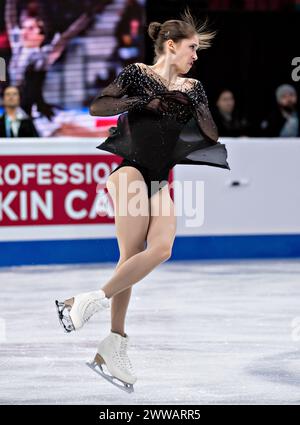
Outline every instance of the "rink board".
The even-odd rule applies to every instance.
[[[115,233],[113,211],[103,190],[108,173],[120,163],[121,158],[96,149],[99,139],[57,138],[46,139],[0,140],[0,266],[31,264],[79,263],[117,261],[119,253]],[[175,203],[177,219],[177,235],[173,248],[171,260],[206,259],[273,258],[300,257],[300,197],[298,185],[300,178],[298,159],[300,155],[300,139],[253,139],[241,138],[237,139],[221,139],[221,143],[226,143],[231,170],[199,165],[178,165],[172,169],[169,181]]]

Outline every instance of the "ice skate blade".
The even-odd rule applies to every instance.
[[[55,303],[57,311],[59,322],[63,328],[65,333],[69,333],[75,330],[75,328],[73,324],[70,316],[69,311],[65,304],[56,300]],[[64,312],[66,312],[66,315],[64,315]],[[67,323],[64,322],[66,321]]]
[[[128,393],[130,393],[134,392],[134,388],[132,384],[127,383],[115,377],[111,376],[107,374],[103,371],[102,365],[94,361],[90,361],[92,362],[86,362],[86,365],[92,369],[95,372],[100,375],[105,379],[122,390]],[[122,383],[120,385],[119,383],[114,381],[114,379]]]

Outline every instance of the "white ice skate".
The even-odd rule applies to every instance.
[[[105,295],[104,291],[100,289],[100,290],[80,294],[72,298],[74,302],[72,306],[63,302],[55,301],[57,309],[59,320],[65,331],[68,333],[72,331],[80,329],[90,318],[94,314],[98,311],[109,308],[110,304],[109,299]]]
[[[97,353],[93,361],[86,363],[91,369],[119,388],[129,393],[134,392],[133,384],[136,382],[137,378],[127,354],[127,350],[129,345],[129,337],[126,333],[124,337],[114,332],[111,332],[105,339],[101,341],[98,347]],[[111,375],[107,374],[103,369],[104,364]]]

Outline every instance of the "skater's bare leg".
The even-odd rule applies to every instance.
[[[116,234],[120,253],[120,258],[115,270],[115,273],[129,258],[145,249],[145,244],[149,222],[149,203],[146,186],[140,191],[141,200],[147,207],[147,214],[143,215],[133,216],[129,214],[125,215],[119,215],[118,204],[122,195],[119,189],[119,181],[118,177],[120,172],[126,172],[128,183],[134,180],[138,180],[143,181],[143,177],[139,171],[133,167],[123,167],[110,176],[107,182],[107,188],[113,202],[115,215]],[[116,332],[123,336],[125,335],[125,319],[133,287],[129,287],[111,297],[111,331]],[[129,193],[127,194],[128,202],[137,194]],[[115,185],[116,190],[108,183],[111,182]]]
[[[151,213],[149,226],[147,234],[147,249],[134,255],[123,263],[108,282],[101,288],[105,293],[108,298],[112,297],[140,280],[152,271],[156,266],[165,261],[170,257],[176,231],[176,220],[173,201],[171,199],[168,186],[166,185],[159,191],[154,194],[150,199],[150,213]]]
[[[169,258],[174,240],[176,228],[176,221],[173,202],[170,196],[168,186],[166,186],[150,198],[150,217],[141,216],[137,215],[133,216],[134,228],[128,227],[131,239],[136,232],[137,218],[145,219],[144,224],[144,231],[146,235],[147,245],[147,249],[144,251],[142,246],[138,244],[134,246],[134,250],[130,254],[126,254],[121,257],[117,268],[113,276],[102,289],[108,298],[110,298],[131,288],[133,284],[145,277],[156,266]],[[120,333],[124,333],[124,321],[131,293],[128,290],[127,294],[123,294],[124,298],[118,298],[123,308],[119,314],[120,308],[116,307],[117,317],[113,315],[118,323],[116,327],[119,328]],[[139,171],[132,167],[124,167],[123,169],[131,170],[135,175],[136,180],[139,173],[142,180],[143,178]],[[145,235],[140,240],[140,244],[145,239]],[[122,170],[122,169],[115,172],[110,178]],[[149,208],[149,201],[147,196],[148,203],[144,204]],[[126,219],[126,215],[121,217]],[[136,250],[137,254],[133,254]],[[120,252],[122,251],[120,246]]]
[[[115,271],[127,260],[134,255],[144,250],[148,227],[149,227],[149,213],[150,205],[147,193],[147,188],[145,183],[142,184],[139,193],[141,201],[145,207],[142,215],[133,216],[129,214],[125,215],[119,214],[120,196],[122,196],[122,190],[120,190],[120,173],[126,173],[128,186],[132,182],[137,180],[141,182],[145,181],[140,171],[133,167],[127,166],[115,171],[107,180],[106,186],[114,207],[115,223],[116,233],[120,254],[120,258]],[[125,318],[131,295],[131,286],[113,296],[111,302],[111,330],[119,333],[124,336],[124,328]],[[128,203],[137,194],[128,192],[127,196]],[[74,302],[73,297],[64,301],[65,304],[72,306]]]
[[[111,306],[111,331],[116,332],[125,337],[125,319],[131,295],[132,291],[132,287],[127,288],[112,297]],[[140,236],[141,243],[141,247],[134,246],[133,241],[128,234],[126,236],[127,231],[123,231],[127,228],[125,226],[121,227],[117,233],[118,242],[120,249],[120,258],[115,270],[115,273],[123,263],[134,255],[144,250],[145,235]],[[115,223],[123,221],[124,217],[115,217]],[[135,238],[139,238],[138,232],[132,234]],[[131,227],[129,226],[127,230]],[[117,228],[119,227],[117,224]]]

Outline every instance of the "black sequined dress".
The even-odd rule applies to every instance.
[[[227,151],[225,145],[218,142],[218,132],[209,109],[206,94],[200,81],[192,78],[179,78],[179,82],[170,90],[167,82],[150,67],[142,63],[134,63],[126,66],[113,82],[103,89],[101,94],[93,102],[90,109],[92,115],[103,116],[119,115],[116,127],[109,128],[110,136],[96,148],[111,152],[124,158],[122,165],[131,164],[141,170],[149,189],[150,181],[167,178],[169,170],[176,164],[194,164],[214,166],[230,170],[227,160]],[[162,110],[153,111],[146,109],[146,105],[154,98],[162,99],[167,107]],[[175,99],[177,91],[186,94],[187,104],[178,103]]]

